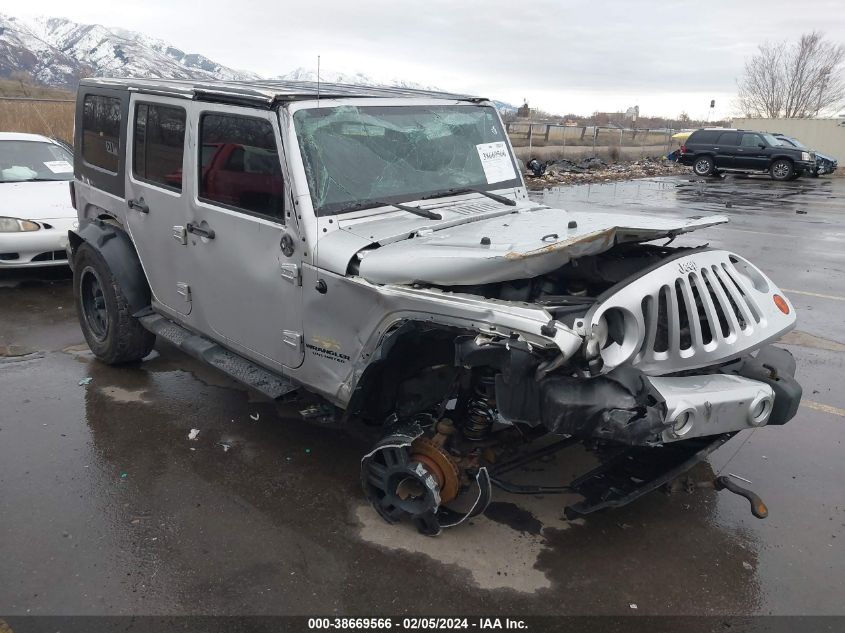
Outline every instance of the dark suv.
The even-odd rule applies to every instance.
[[[681,148],[680,163],[692,166],[697,176],[710,176],[723,171],[743,173],[768,172],[775,181],[793,180],[804,174],[810,174],[815,168],[815,156],[807,150],[784,145],[776,137],[769,133],[719,128],[705,128],[694,131]]]

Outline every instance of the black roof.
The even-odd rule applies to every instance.
[[[477,96],[393,87],[382,87],[324,83],[311,82],[272,80],[238,81],[216,81],[118,78],[91,78],[81,80],[80,86],[107,87],[160,95],[214,102],[237,103],[269,107],[276,103],[319,98],[436,98],[453,101],[457,100],[477,103],[487,100]]]

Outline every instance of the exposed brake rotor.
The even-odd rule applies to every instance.
[[[437,479],[440,489],[441,503],[447,504],[457,497],[460,487],[460,474],[457,466],[448,453],[439,445],[427,437],[419,437],[412,443],[410,451],[412,460],[423,464],[430,473]]]
[[[418,423],[412,423],[394,427],[392,433],[381,439],[369,453],[361,459],[361,480],[366,495],[376,511],[387,521],[393,523],[405,518],[410,518],[422,534],[433,536],[438,535],[443,527],[453,527],[484,511],[489,503],[492,495],[490,477],[485,467],[480,467],[475,475],[475,492],[466,490],[473,500],[468,510],[456,511],[441,505],[444,491],[455,499],[460,491],[460,475],[456,464],[437,442],[422,437],[422,430]]]

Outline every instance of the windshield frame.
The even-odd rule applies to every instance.
[[[59,151],[67,155],[65,159],[54,158],[53,162],[63,161],[68,163],[73,167],[73,153],[68,151],[66,147],[49,139],[35,139],[7,138],[5,139],[0,139],[0,148],[4,144],[18,144],[25,143],[50,146],[58,148]],[[67,182],[73,180],[74,176],[73,169],[67,172],[51,172],[53,175],[62,177],[51,178],[35,177],[6,180],[0,175],[0,184],[4,184],[30,182]]]
[[[488,101],[477,101],[445,99],[428,97],[412,98],[359,98],[327,99],[319,102],[312,100],[290,103],[284,109],[287,116],[286,127],[290,135],[292,152],[296,157],[296,170],[301,174],[300,183],[302,187],[298,192],[298,197],[307,194],[315,217],[345,216],[398,203],[406,203],[431,198],[447,197],[452,189],[463,188],[447,182],[441,187],[419,192],[407,192],[400,195],[386,195],[350,203],[334,203],[318,207],[311,195],[311,185],[300,144],[295,121],[296,114],[302,110],[326,110],[344,106],[352,106],[363,109],[374,107],[439,107],[486,108],[491,112],[498,132],[507,150],[515,176],[510,180],[492,183],[479,183],[470,187],[485,191],[503,191],[524,188],[524,183],[518,161],[512,147],[500,115],[493,104]]]

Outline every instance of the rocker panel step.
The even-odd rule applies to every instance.
[[[138,318],[143,327],[193,357],[218,369],[230,377],[248,386],[273,399],[278,398],[297,389],[296,385],[288,379],[270,371],[202,336],[194,333],[159,314],[152,314]]]

